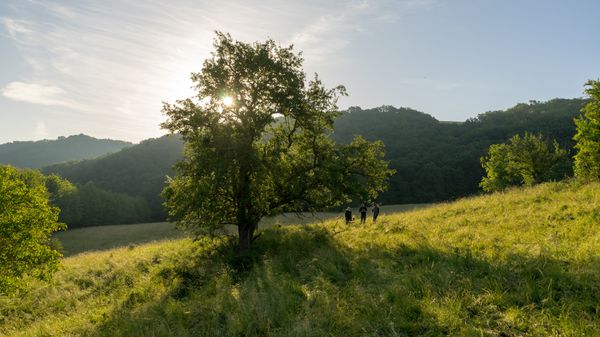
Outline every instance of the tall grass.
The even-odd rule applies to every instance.
[[[384,216],[375,224],[347,226],[338,220],[309,225],[266,229],[257,244],[251,259],[240,260],[231,252],[235,242],[228,237],[208,238],[195,242],[183,239],[81,255],[64,260],[64,267],[50,284],[30,280],[30,291],[0,299],[0,335],[17,336],[441,336],[600,336],[600,184],[577,185],[564,183],[551,183],[535,187],[468,199],[415,211]]]

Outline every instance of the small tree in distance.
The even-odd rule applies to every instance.
[[[552,147],[546,142],[541,134],[534,134],[526,133],[523,137],[515,135],[506,143],[494,144],[489,147],[487,156],[481,158],[481,163],[486,173],[480,184],[483,190],[489,192],[500,191],[510,186],[517,186],[524,185],[528,186],[547,181],[562,179],[570,173],[570,163],[567,156],[567,151],[560,148],[555,140]]]
[[[349,202],[354,196],[366,200],[375,198],[386,186],[387,179],[393,172],[383,160],[384,147],[381,141],[371,142],[357,136],[351,144],[336,144],[331,138],[334,120],[339,114],[336,104],[339,96],[347,94],[343,86],[327,90],[317,76],[308,82],[302,68],[303,59],[291,47],[281,47],[272,40],[251,44],[235,41],[227,34],[217,32],[212,57],[204,62],[201,72],[192,74],[197,92],[195,99],[187,99],[164,105],[163,111],[169,118],[162,126],[174,133],[180,133],[185,141],[185,157],[176,166],[177,176],[170,180],[163,193],[170,217],[176,220],[179,226],[198,235],[212,231],[226,224],[235,224],[238,229],[240,254],[250,252],[259,222],[263,217],[287,211],[312,211]]]
[[[578,149],[578,153],[574,157],[574,171],[577,178],[587,180],[600,178],[600,80],[587,81],[585,92],[592,99],[582,110],[582,115],[574,120],[578,129],[574,139],[577,143],[574,147]]]

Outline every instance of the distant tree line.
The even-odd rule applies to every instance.
[[[59,221],[67,224],[70,229],[89,226],[138,223],[150,221],[150,210],[146,201],[142,198],[105,190],[90,182],[80,185],[76,185],[54,174],[44,175],[38,170],[22,169],[19,174],[31,185],[41,185],[45,186],[50,204],[59,210]]]
[[[128,224],[146,222],[150,221],[150,210],[146,201],[142,198],[109,191],[99,188],[93,182],[89,182],[83,185],[74,186],[72,190],[56,198],[54,204],[61,209],[59,220],[68,224],[70,228],[104,225],[119,224]]]
[[[163,207],[163,201],[160,194],[165,185],[166,175],[173,175],[173,164],[183,157],[183,146],[180,136],[165,136],[160,138],[146,140],[137,145],[124,149],[119,152],[96,159],[59,164],[46,167],[41,170],[46,174],[56,174],[72,182],[81,186],[91,183],[98,188],[123,195],[134,197],[137,203],[145,202],[146,206],[149,210],[149,217],[144,215],[144,220],[161,221],[167,217]]]
[[[587,81],[585,92],[589,99],[581,111],[581,115],[574,119],[576,126],[576,133],[572,139],[577,142],[574,147],[577,151],[574,157],[574,167],[567,150],[561,148],[555,138],[552,144],[540,133],[534,135],[526,132],[523,137],[515,135],[508,142],[490,145],[486,155],[480,159],[486,174],[479,185],[487,192],[501,191],[512,186],[530,186],[541,182],[562,180],[574,174],[578,180],[585,181],[596,180],[600,178],[600,81]]]
[[[351,108],[336,121],[334,138],[347,143],[354,134],[360,134],[370,140],[381,139],[386,146],[386,159],[391,161],[390,167],[396,170],[396,174],[391,177],[389,189],[381,197],[381,201],[388,204],[397,203],[424,203],[451,200],[481,192],[479,185],[485,172],[480,163],[480,158],[485,155],[489,145],[507,142],[514,135],[529,133],[542,134],[549,140],[556,140],[559,146],[567,150],[569,157],[573,155],[575,127],[574,119],[587,101],[580,99],[554,99],[546,102],[530,101],[506,110],[483,113],[464,122],[440,122],[431,116],[411,109],[386,106],[374,109]],[[570,168],[568,163],[566,169],[568,175]]]
[[[118,152],[124,148],[132,145],[131,143],[117,140],[105,139],[98,139],[82,134],[65,137],[60,137],[55,140],[23,141],[17,141],[0,145],[0,163],[21,168],[39,168],[61,162],[94,158],[111,153]]]

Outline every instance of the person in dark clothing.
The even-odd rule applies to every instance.
[[[346,224],[349,224],[352,220],[352,211],[350,207],[347,207],[346,211],[345,209],[345,216]]]
[[[379,210],[379,205],[376,203],[375,202],[372,209],[373,215],[373,223],[375,223],[379,214],[380,208]]]
[[[361,215],[361,224],[367,223],[366,222],[367,210],[367,206],[366,208],[365,204],[361,204],[361,208],[360,206],[359,211]]]

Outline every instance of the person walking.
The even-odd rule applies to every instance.
[[[380,211],[379,206],[377,203],[374,203],[372,210],[373,214],[373,223],[376,223],[376,221]]]
[[[345,216],[346,224],[349,224],[352,220],[352,211],[350,207],[347,207],[345,211]]]
[[[361,224],[367,223],[366,222],[367,210],[367,208],[364,203],[363,203],[359,209],[359,211],[361,215],[361,221],[360,219]]]

